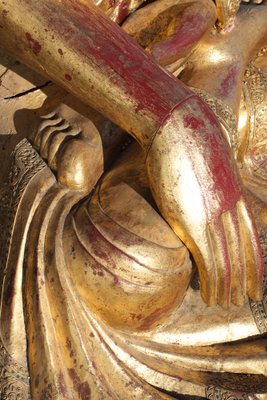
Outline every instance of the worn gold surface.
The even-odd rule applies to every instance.
[[[236,15],[240,5],[241,1],[242,0],[216,0],[218,11],[219,26],[223,29],[227,28],[233,21]]]
[[[182,120],[186,107],[196,110],[194,117],[200,117],[200,110],[195,107],[196,97],[172,111],[151,142],[147,158],[137,143],[129,144],[114,164],[110,166],[126,137],[120,132],[116,144],[112,124],[53,85],[12,99],[5,99],[2,104],[8,112],[1,119],[1,129],[14,135],[15,142],[26,135],[32,143],[24,140],[19,143],[1,172],[4,177],[0,186],[0,252],[2,284],[0,364],[0,393],[2,399],[152,399],[169,399],[180,393],[191,399],[195,396],[216,400],[265,400],[267,391],[266,334],[267,330],[266,293],[266,274],[263,283],[263,301],[260,300],[260,278],[256,270],[257,246],[253,242],[257,228],[266,269],[267,233],[265,158],[266,120],[266,58],[264,49],[258,50],[266,39],[265,28],[266,6],[241,10],[236,19],[238,31],[246,24],[248,30],[257,22],[257,31],[251,41],[247,38],[247,55],[243,46],[239,53],[241,66],[230,96],[218,95],[223,78],[211,83],[206,77],[220,72],[224,78],[236,59],[234,55],[241,37],[240,33],[215,33],[202,39],[186,59],[181,76],[216,114],[216,124],[202,103],[204,125],[222,126],[223,134],[237,160],[243,182],[250,192],[244,191],[232,209],[226,209],[215,220],[211,217],[220,199],[207,190],[204,196],[193,172],[197,167],[205,189],[210,187],[213,178],[199,148],[201,141],[189,135],[179,136],[179,151],[173,126],[184,132]],[[188,250],[173,232],[178,233],[193,254],[199,266],[202,296],[196,271],[191,263]],[[225,268],[225,238],[231,273],[230,286]],[[180,197],[188,212],[172,213],[181,206],[172,205]],[[217,47],[223,60],[212,60],[211,55]],[[9,70],[14,82],[27,88],[22,80]],[[190,119],[188,132],[198,121]],[[209,205],[203,212],[203,198]],[[191,140],[191,148],[181,141]],[[173,177],[174,166],[180,172]],[[164,196],[171,196],[171,201],[165,202]],[[160,215],[154,199],[160,207]]]
[[[238,207],[239,200],[244,202],[239,178],[232,157],[220,126],[203,101],[194,97],[193,93],[185,86],[164,72],[119,28],[111,23],[93,4],[66,0],[69,7],[68,13],[62,9],[62,24],[56,18],[51,22],[50,17],[55,11],[55,3],[51,0],[44,3],[27,2],[32,25],[26,24],[21,15],[23,4],[12,0],[11,8],[3,9],[3,42],[6,47],[8,42],[13,52],[17,51],[19,57],[38,71],[45,69],[48,75],[80,97],[86,99],[89,104],[124,128],[135,137],[146,151],[150,151],[149,158],[153,165],[152,169],[148,163],[148,173],[154,196],[158,206],[168,222],[181,236],[188,243],[200,271],[202,296],[208,304],[228,305],[232,300],[239,304],[243,302],[247,293],[255,300],[261,299],[262,262],[257,234],[249,213],[239,213],[240,222],[234,224],[237,233],[240,223],[250,235],[249,250],[244,257],[238,257],[232,267],[230,260],[236,244],[232,243],[226,244],[226,226],[219,223],[221,215]],[[190,154],[192,147],[189,140],[184,140],[188,136],[194,136],[198,130],[202,131],[197,134],[195,142],[198,152],[199,160],[205,160],[207,167],[203,168],[196,163],[190,166],[191,179],[181,186],[181,194],[175,194],[175,200],[164,192],[177,192],[180,178],[179,164],[164,155],[172,145],[172,141],[177,136],[177,151],[179,142],[183,143],[183,152]],[[225,77],[222,81],[221,96],[225,102],[235,100],[241,88],[242,64],[239,72],[237,65],[231,66],[232,60],[227,51],[229,44],[218,34],[210,47],[220,44],[222,54],[228,62],[224,67]],[[222,231],[218,238],[211,234],[204,247],[195,244],[194,232],[192,230],[192,215],[201,211],[203,226],[212,226],[218,224]],[[263,12],[243,13],[239,23],[231,34],[233,45],[241,38],[243,27],[257,17],[261,25],[267,7],[263,7]],[[213,273],[209,265],[210,255],[218,245],[222,247],[221,267],[224,275]],[[160,146],[157,153],[151,150],[157,148],[157,140],[153,141],[168,119],[171,126],[168,132],[170,139]],[[202,207],[194,203],[194,212],[188,205],[187,186],[191,194],[197,187],[202,193]],[[249,43],[247,54],[242,47],[243,65],[253,50],[263,41],[265,29]],[[244,270],[244,275],[250,276],[248,288],[244,284],[245,279],[231,281],[231,271]],[[7,35],[19,26],[24,39],[18,51],[18,37]],[[163,172],[163,165],[170,161],[172,174],[172,180],[168,179],[167,172]],[[198,87],[203,80],[203,74],[196,73],[192,86]],[[181,121],[171,118],[175,108],[181,106]],[[44,38],[52,34],[55,39],[49,51]],[[220,293],[217,297],[217,288],[212,288],[205,281],[205,276],[218,287]],[[200,54],[195,50],[193,57],[205,58],[201,53],[206,46],[200,46]],[[236,301],[231,295],[231,289],[241,293]],[[71,40],[68,33],[69,25],[73,26]],[[226,175],[223,179],[218,172],[218,167]],[[38,30],[38,38],[33,38],[32,32]],[[237,79],[237,89],[231,82]],[[237,214],[233,211],[232,219],[236,220]],[[83,64],[85,73],[81,73],[80,69]],[[182,224],[180,217],[181,211],[184,216]],[[53,61],[45,56],[50,53]],[[112,30],[113,38],[108,34]],[[203,187],[208,183],[208,190]],[[201,18],[200,11],[196,17]],[[165,189],[161,186],[164,180]],[[173,210],[166,213],[166,209]]]
[[[169,0],[161,0],[152,3],[138,10],[129,17],[122,25],[123,29],[130,35],[144,48],[151,54],[159,64],[167,66],[175,65],[176,67],[184,63],[186,58],[192,53],[198,44],[200,39],[208,33],[216,21],[216,9],[214,4],[208,0],[203,0],[196,2],[191,2],[180,0],[175,1]]]
[[[266,4],[252,7],[246,6],[242,6],[235,20],[235,24],[229,32],[211,32],[210,35],[203,39],[201,47],[200,45],[189,59],[188,64],[183,72],[184,77],[181,78],[191,86],[204,90],[225,103],[234,111],[234,115],[237,117],[239,110],[243,79],[248,65],[256,56],[257,52],[266,45],[267,25],[266,26],[267,12]],[[207,75],[211,75],[214,79],[207,79]]]

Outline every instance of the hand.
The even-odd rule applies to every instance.
[[[156,135],[149,151],[147,159],[147,164],[149,179],[153,195],[161,212],[170,225],[191,251],[199,269],[202,296],[205,302],[210,305],[219,305],[227,307],[231,303],[241,305],[245,302],[247,293],[253,300],[261,300],[262,270],[261,253],[256,230],[244,199],[238,177],[228,144],[224,138],[216,118],[202,100],[194,96],[176,108]]]
[[[174,63],[176,66],[185,60],[197,45],[199,41],[209,32],[216,21],[216,8],[213,2],[210,0],[187,1],[183,0],[160,0],[149,4],[136,11],[123,23],[122,28],[140,44],[160,65],[169,66]]]
[[[99,133],[91,121],[82,116],[66,105],[62,104],[49,114],[40,116],[36,122],[32,137],[33,144],[43,159],[47,160],[49,167],[57,173],[57,179],[59,183],[73,190],[77,190],[89,193],[99,178],[103,171],[103,164],[102,145]]]

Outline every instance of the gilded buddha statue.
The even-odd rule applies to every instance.
[[[160,0],[147,4],[140,0],[96,2],[97,7],[87,0],[42,1],[26,0],[9,0],[0,2],[1,45],[29,67],[46,76],[65,90],[48,89],[38,108],[17,110],[14,114],[14,125],[19,133],[24,122],[24,138],[15,147],[9,158],[0,191],[1,288],[0,399],[126,399],[263,399],[267,399],[266,316],[267,198],[266,192],[267,26],[267,3],[257,0],[240,7],[240,1],[184,0]]]

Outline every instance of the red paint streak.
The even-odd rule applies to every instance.
[[[160,319],[160,318],[164,313],[164,308],[160,309],[157,309],[147,317],[145,318],[143,323],[140,328],[140,329],[145,330],[149,328],[154,322]]]
[[[176,302],[176,301],[175,297],[170,303],[161,308],[157,309],[144,319],[144,320],[141,326],[140,327],[141,330],[145,330],[150,328],[152,324],[159,320],[167,313],[171,310]]]
[[[59,47],[58,52],[62,57],[64,53],[63,52],[61,48],[60,49]]]
[[[117,12],[117,14],[116,23],[121,24],[126,17],[127,17],[129,13],[128,4],[125,0],[123,0],[116,6]]]
[[[86,231],[87,235],[88,243],[90,243],[90,248],[85,249],[93,259],[95,262],[90,264],[90,268],[93,269],[93,274],[96,275],[100,271],[106,272],[108,276],[112,278],[114,286],[119,285],[121,280],[125,282],[132,282],[118,276],[117,275],[118,267],[117,263],[114,262],[113,255],[115,256],[115,259],[119,258],[123,259],[131,265],[135,264],[143,265],[136,259],[135,259],[118,248],[112,243],[107,240],[96,228],[91,221],[87,226],[87,230]],[[119,232],[114,239],[114,243],[117,240],[125,242],[125,232],[118,227]],[[128,245],[133,245],[136,243],[139,243],[144,241],[132,234],[132,240],[127,242]],[[116,228],[114,227],[113,233],[117,234],[116,233]]]
[[[75,369],[71,368],[72,369],[68,369],[68,373],[73,383],[74,390],[78,393],[79,399],[84,400],[90,400],[91,398],[91,391],[88,382],[84,381],[85,382],[81,382],[80,378],[76,372]]]
[[[102,235],[94,226],[90,221],[87,232],[88,243],[90,243],[90,249],[85,248],[81,242],[79,243],[90,256],[92,258],[93,262],[90,263],[89,267],[92,271],[94,276],[105,276],[104,271],[108,277],[109,276],[112,280],[113,285],[117,285],[120,283],[120,279],[110,270],[114,269],[116,273],[116,265],[110,256],[111,252],[122,256],[125,253],[123,253],[105,239]],[[101,249],[100,242],[105,243],[104,250]],[[106,243],[108,243],[108,248],[106,252]]]
[[[226,76],[221,83],[219,90],[219,95],[223,97],[227,97],[229,94],[234,88],[235,83],[237,74],[237,70],[236,66],[232,66],[229,70]]]
[[[97,367],[95,362],[93,361],[92,360],[92,365],[95,370],[97,370]]]
[[[67,389],[63,374],[61,372],[58,376],[58,379],[60,391],[62,395],[66,397],[67,395]]]
[[[187,129],[189,127],[191,129],[196,130],[204,127],[204,123],[203,120],[199,119],[194,116],[190,115],[186,115],[184,118],[184,125]]]
[[[64,76],[66,80],[71,81],[72,79],[72,78],[69,74],[65,74],[65,76]]]
[[[32,38],[31,34],[27,32],[25,35],[27,40],[29,43],[29,47],[33,52],[36,55],[38,55],[40,52],[42,48],[39,42]]]
[[[141,111],[145,110],[153,114],[162,122],[173,107],[192,94],[186,86],[175,78],[158,67],[137,43],[119,27],[114,25],[104,14],[90,3],[82,4],[73,0],[67,0],[64,4],[64,9],[60,9],[61,4],[51,5],[49,11],[43,7],[42,12],[57,34],[68,41],[68,46],[75,51],[76,55],[93,66],[97,72],[108,77],[111,85],[131,98],[137,105],[137,109]],[[99,81],[99,86],[95,88],[95,92],[101,92],[103,83]],[[72,34],[69,38],[67,34],[70,25],[74,28]]]
[[[118,276],[114,275],[113,276],[113,285],[116,286],[120,284],[120,281]]]
[[[189,8],[180,19],[177,19],[179,22],[176,30],[174,34],[170,37],[151,46],[151,52],[154,58],[160,63],[166,64],[174,62],[178,59],[184,56],[189,53],[191,49],[195,46],[211,25],[211,14],[207,12],[203,13],[200,9],[196,14],[192,14],[191,6]]]
[[[69,351],[71,351],[72,346],[71,343],[70,339],[68,337],[66,340],[66,346]]]
[[[132,320],[136,320],[140,321],[143,317],[142,314],[138,314],[138,315],[134,313],[130,313],[130,316]]]
[[[186,136],[183,140],[188,156],[191,161],[193,169],[195,169],[206,210],[209,222],[218,217],[224,212],[233,209],[240,198],[242,193],[237,172],[230,148],[223,136],[223,134],[214,114],[204,102],[195,95],[176,108],[180,110],[183,119],[184,125],[187,131]],[[206,181],[199,173],[199,165],[194,165],[196,148],[205,160],[205,170],[209,176],[209,180],[213,183],[208,189],[206,185]],[[214,200],[214,196],[219,204],[218,209],[213,208]]]

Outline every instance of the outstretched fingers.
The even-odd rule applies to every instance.
[[[200,244],[200,251],[203,258],[204,265],[201,269],[205,272],[200,273],[201,287],[202,296],[205,302],[210,305],[219,305],[223,307],[228,307],[231,303],[237,306],[243,305],[246,301],[248,295],[252,300],[257,301],[261,300],[262,296],[262,289],[263,269],[261,251],[257,233],[249,211],[242,197],[233,209],[223,213],[206,227],[206,240],[203,239],[204,246]]]
[[[215,289],[214,294],[214,299],[209,299],[208,304],[212,304],[214,305],[218,304],[225,307],[229,306],[230,298],[230,286],[231,272],[229,256],[227,250],[227,246],[225,234],[221,220],[217,220],[213,223],[209,223],[207,226],[207,233],[209,248],[209,252],[211,253],[211,257],[214,271],[215,282],[212,283]]]
[[[238,217],[240,221],[240,225],[242,244],[242,254],[245,259],[246,267],[246,272],[247,292],[250,298],[255,301],[258,301],[262,299],[262,292],[263,270],[263,264],[260,245],[259,243],[258,234],[254,223],[249,210],[244,200],[240,200],[237,205]]]

